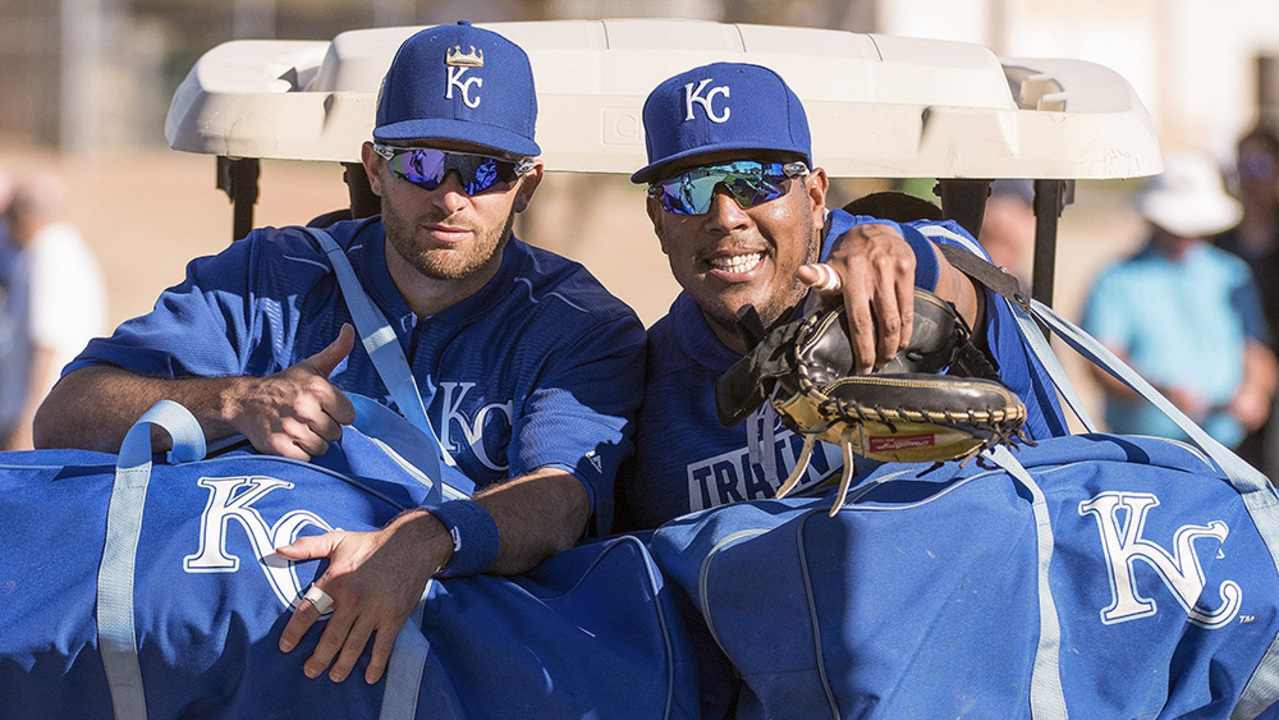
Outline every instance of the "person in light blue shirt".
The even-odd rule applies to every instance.
[[[1245,261],[1210,244],[1204,239],[1237,224],[1241,213],[1238,203],[1224,192],[1218,168],[1208,156],[1187,153],[1169,155],[1164,173],[1152,181],[1137,197],[1137,208],[1150,225],[1149,240],[1136,254],[1102,270],[1091,291],[1083,318],[1083,327],[1130,364],[1216,439],[1231,448],[1238,445],[1246,433],[1265,422],[1276,383],[1276,365],[1255,282]],[[1111,432],[1184,438],[1184,434],[1161,412],[1100,369],[1093,371],[1105,393],[1105,419]]]

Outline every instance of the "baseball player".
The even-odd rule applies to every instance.
[[[382,198],[381,216],[337,223],[329,228],[368,296],[388,320],[416,378],[430,421],[458,466],[480,489],[474,498],[406,512],[375,533],[331,533],[301,539],[277,552],[291,561],[327,557],[329,564],[283,630],[280,648],[288,653],[323,612],[332,611],[314,654],[303,664],[306,675],[343,681],[375,634],[365,680],[376,683],[387,665],[394,637],[434,574],[519,573],[576,542],[588,529],[607,531],[616,467],[632,450],[629,427],[641,397],[644,331],[637,317],[578,264],[527,245],[511,235],[512,217],[526,208],[542,174],[534,132],[536,105],[531,68],[524,51],[500,35],[462,23],[417,32],[401,46],[383,82],[372,141],[363,143],[362,158],[372,189]],[[110,338],[94,340],[68,369],[36,418],[37,443],[115,451],[133,420],[160,398],[177,400],[196,413],[210,440],[243,433],[258,451],[302,459],[323,453],[354,415],[344,391],[391,401],[364,347],[354,346],[349,314],[329,258],[301,228],[265,228],[213,257],[193,260],[183,283],[164,292],[152,313],[126,322]]]
[[[883,365],[907,344],[913,320],[913,287],[921,286],[952,302],[992,353],[1004,380],[1028,405],[1027,433],[1033,438],[1068,432],[1049,379],[1022,341],[1006,304],[952,267],[934,247],[934,243],[955,244],[981,254],[973,238],[954,222],[897,223],[826,209],[827,176],[812,164],[807,120],[800,101],[775,72],[752,64],[716,63],[670,77],[648,96],[643,114],[649,163],[631,178],[649,186],[648,214],[682,291],[666,316],[650,328],[646,389],[638,427],[636,456],[619,485],[619,516],[628,527],[649,528],[686,513],[730,502],[772,497],[797,462],[804,439],[781,427],[769,402],[736,427],[726,428],[717,422],[714,383],[748,348],[734,326],[741,308],[753,304],[765,328],[793,319],[812,286],[843,295],[860,372]],[[843,471],[840,449],[819,443],[800,488],[815,486]]]

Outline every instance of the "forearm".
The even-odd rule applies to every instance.
[[[958,312],[975,332],[980,332],[984,325],[984,297],[973,280],[950,264],[938,251],[939,278],[935,294],[953,304]]]
[[[473,499],[491,515],[497,527],[499,540],[498,556],[485,571],[490,574],[513,575],[526,572],[554,554],[572,547],[580,537],[589,519],[589,498],[580,480],[563,470],[542,469],[479,492]],[[407,511],[388,524],[384,531],[397,535],[401,533],[420,549],[416,562],[424,565],[429,574],[435,574],[449,564],[452,552],[452,542],[445,524],[425,509]],[[471,529],[459,525],[462,542],[466,543]]]
[[[500,542],[498,557],[488,572],[496,574],[519,574],[531,569],[554,554],[572,547],[585,531],[589,517],[589,499],[586,489],[578,478],[561,469],[541,469],[485,490],[474,499],[492,515],[498,527]]]
[[[117,453],[127,431],[145,411],[161,399],[178,401],[196,416],[208,440],[215,440],[237,433],[229,421],[228,401],[243,382],[243,378],[195,378],[167,379],[146,377],[112,366],[95,366],[77,370],[64,377],[52,390],[36,412],[33,424],[34,443],[37,448],[71,447]],[[157,431],[156,440],[162,449],[168,441],[167,435]]]
[[[1245,346],[1243,370],[1243,377],[1239,391],[1251,393],[1268,398],[1274,395],[1276,388],[1279,383],[1279,365],[1272,351],[1262,343],[1252,339],[1248,339]]]

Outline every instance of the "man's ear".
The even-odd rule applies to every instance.
[[[514,211],[521,214],[528,206],[535,191],[543,176],[543,164],[537,163],[531,171],[522,177],[514,202]]]
[[[652,223],[655,235],[658,237],[663,254],[669,254],[666,245],[664,230],[665,215],[656,198],[648,197],[646,204],[646,210]]]
[[[381,186],[381,174],[384,167],[383,158],[374,151],[372,143],[365,141],[361,149],[361,158],[372,192],[380,197],[382,193]]]
[[[805,185],[808,195],[814,224],[819,233],[825,224],[824,214],[827,194],[829,187],[829,180],[823,168],[814,168],[804,179]]]

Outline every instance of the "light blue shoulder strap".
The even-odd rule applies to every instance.
[[[188,462],[202,459],[206,453],[204,435],[195,417],[180,404],[165,400],[153,406],[129,430],[121,447],[107,514],[106,533],[97,586],[97,618],[98,642],[117,720],[144,720],[147,715],[142,677],[137,654],[134,599],[134,584],[136,556],[151,469],[151,425],[165,428],[172,439],[173,449],[169,454],[170,462]]]
[[[1004,302],[1010,308],[1017,323],[1020,333],[1048,373],[1052,381],[1076,416],[1088,432],[1097,432],[1096,426],[1077,395],[1065,372],[1047,340],[1026,313],[1017,305],[996,294],[997,302]],[[970,238],[939,225],[921,225],[916,227],[922,234],[931,239],[943,238],[948,239],[980,258],[987,259],[986,255],[979,245]]]
[[[1279,498],[1266,477],[1204,431],[1115,355],[1089,335],[1040,302],[1032,300],[1031,311],[1066,343],[1086,358],[1103,368],[1158,408],[1179,427],[1223,470],[1232,486],[1239,492],[1259,534],[1269,551],[1275,570],[1279,574]],[[1279,637],[1276,637],[1250,677],[1231,716],[1231,720],[1252,720],[1272,705],[1275,697],[1279,697]]]
[[[328,233],[319,228],[303,228],[315,238],[330,259],[336,273],[342,293],[362,342],[384,384],[404,416],[429,438],[442,461],[451,466],[456,466],[456,462],[442,445],[431,424],[422,401],[420,391],[394,331],[382,313],[374,304],[362,287],[346,255]],[[433,477],[443,477],[436,467],[423,467]]]
[[[388,663],[379,720],[414,720],[417,716],[417,710],[420,688],[430,650],[430,643],[421,630],[426,603],[437,580],[430,578],[427,583],[421,598],[408,618],[398,631]]]
[[[1010,302],[1005,298],[998,298],[1009,307],[1016,321],[1021,334],[1049,375],[1054,385],[1087,432],[1095,434],[1098,430],[1077,394],[1065,371],[1050,345],[1048,340],[1028,314],[1018,305]]]
[[[1233,486],[1242,493],[1265,489],[1269,490],[1269,482],[1265,476],[1212,437],[1163,396],[1149,383],[1099,342],[1041,302],[1031,300],[1031,311],[1066,343],[1082,356],[1105,370],[1154,405],[1171,420],[1226,473]]]
[[[1030,696],[1032,716],[1035,720],[1067,719],[1067,709],[1060,674],[1060,623],[1049,583],[1049,572],[1055,544],[1046,499],[1038,485],[1010,451],[1002,445],[988,451],[987,456],[1007,472],[1031,494],[1033,516],[1035,521],[1038,559],[1037,570],[1037,590],[1039,605],[1039,632],[1031,681]]]

